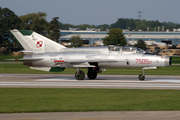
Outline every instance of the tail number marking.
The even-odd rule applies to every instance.
[[[152,60],[146,59],[136,59],[136,64],[152,64]]]
[[[43,43],[43,41],[37,41],[36,47],[38,48],[42,47]]]

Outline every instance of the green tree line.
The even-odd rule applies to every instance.
[[[0,47],[4,46],[8,47],[7,46],[12,48],[13,47],[18,47],[20,46],[17,41],[12,35],[10,32],[10,30],[15,29],[19,29],[32,30],[36,32],[46,36],[51,39],[57,42],[60,36],[60,25],[58,19],[60,18],[56,17],[52,18],[53,19],[49,22],[47,22],[46,17],[46,13],[40,12],[36,13],[32,13],[25,15],[21,16],[17,16],[14,12],[7,8],[1,8],[0,6]]]
[[[156,29],[157,32],[158,28],[159,27],[160,27],[160,31],[162,31],[162,26],[164,26],[164,30],[169,29],[171,31],[172,31],[174,27],[176,29],[180,28],[180,24],[179,23],[167,22],[159,22],[158,20],[154,21],[141,20],[137,19],[131,19],[119,18],[116,22],[109,25],[108,24],[96,25],[87,25],[89,24],[78,25],[66,24],[60,23],[60,28],[66,30],[70,28],[68,27],[80,28],[78,29],[85,30],[87,28],[92,28],[101,29],[99,30],[104,31],[108,29],[112,29],[117,28],[131,30],[131,31],[133,30],[138,31],[136,30],[141,30],[146,31],[148,26],[149,30],[150,31],[154,31]]]

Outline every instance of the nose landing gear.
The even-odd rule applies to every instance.
[[[142,69],[143,73],[144,74],[140,74],[138,78],[139,78],[140,81],[143,81],[145,78],[145,69]]]

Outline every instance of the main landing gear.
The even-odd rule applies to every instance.
[[[138,78],[139,78],[140,81],[143,81],[145,78],[145,70],[143,69],[142,68],[143,74],[140,74]]]
[[[97,70],[96,72],[97,69],[92,68],[88,68],[88,72],[87,75],[89,79],[96,79],[97,75]],[[75,78],[78,80],[83,80],[85,77],[85,73],[82,71],[78,69],[80,68],[77,68],[77,72],[75,74]]]
[[[87,75],[89,79],[96,79],[97,75],[97,73],[95,69],[93,68],[88,68],[88,72]]]

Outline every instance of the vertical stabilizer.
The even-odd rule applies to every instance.
[[[65,48],[66,48],[65,46],[61,45],[60,44],[53,41],[35,32],[28,30],[19,30],[13,29],[15,30],[11,30],[12,33],[20,43],[26,51],[36,51],[53,52],[60,52],[60,49]]]

